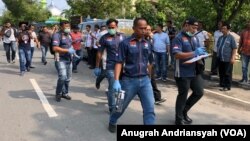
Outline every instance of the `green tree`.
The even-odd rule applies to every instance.
[[[8,10],[8,12],[6,12],[4,16],[8,16],[11,18],[11,21],[15,21],[16,23],[20,21],[28,21],[30,22],[37,21],[35,22],[44,21],[49,17],[49,13],[47,10],[43,10],[41,4],[40,6],[39,0],[2,0]],[[6,17],[7,20],[8,17]]]
[[[146,0],[141,0],[137,1],[135,5],[136,11],[138,14],[138,16],[142,17],[146,19],[147,19],[148,23],[153,26],[158,23],[157,12],[158,12],[155,6],[150,3],[145,1]]]
[[[71,7],[72,12],[72,16],[79,15],[86,17],[89,15],[93,18],[111,18],[109,17],[118,18],[123,18],[132,17],[134,13],[133,12],[131,9],[132,5],[132,1],[130,0],[67,0],[68,5]]]
[[[158,0],[158,2],[153,4],[144,0],[139,0],[136,5],[136,10],[138,14],[144,16],[149,20],[151,24],[161,23],[166,20],[173,20],[176,25],[180,27],[186,17],[193,16],[200,20],[204,22],[206,26],[206,30],[213,31],[217,28],[218,21],[222,20],[231,23],[234,30],[240,30],[245,23],[241,21],[246,21],[249,17],[250,4],[250,0],[181,0],[183,1],[177,0]]]

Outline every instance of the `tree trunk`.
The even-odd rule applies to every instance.
[[[246,2],[246,0],[238,0],[240,1],[236,1],[233,7],[232,13],[231,14],[227,20],[228,23],[229,21],[229,23],[234,19],[241,9],[242,5],[243,7],[244,2]],[[238,2],[240,3],[237,3]]]

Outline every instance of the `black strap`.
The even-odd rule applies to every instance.
[[[203,31],[204,30],[201,30],[196,33],[193,35],[195,36]]]

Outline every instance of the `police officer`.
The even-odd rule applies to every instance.
[[[147,21],[143,18],[135,18],[133,25],[134,34],[130,37],[121,42],[119,46],[119,52],[115,69],[115,81],[112,88],[116,91],[120,91],[121,89],[125,91],[125,95],[122,112],[115,112],[111,113],[109,123],[109,132],[115,132],[116,126],[117,121],[124,112],[127,107],[137,93],[140,98],[141,103],[143,110],[143,123],[146,125],[151,125],[155,123],[154,100],[153,92],[149,76],[148,68],[149,60],[152,64],[152,59],[151,44],[143,37],[146,33],[147,25]],[[120,85],[119,77],[123,67],[123,73],[122,79]]]
[[[114,92],[112,87],[114,82],[114,71],[117,55],[118,57],[118,52],[119,44],[121,41],[125,39],[125,35],[119,32],[117,32],[118,25],[118,21],[115,19],[109,19],[106,23],[106,24],[108,28],[108,33],[102,36],[99,42],[100,44],[99,50],[97,54],[96,68],[94,70],[95,75],[98,76],[101,74],[100,63],[102,56],[103,51],[106,50],[107,54],[106,67],[106,76],[108,80],[109,84],[108,91],[108,100],[109,110],[111,113],[115,106],[115,99]]]
[[[194,35],[195,31],[197,30],[198,24],[197,20],[193,17],[186,19],[183,29],[184,30],[179,33],[178,33],[174,40],[172,48],[173,52],[173,54],[175,57],[175,72],[174,74],[176,82],[178,89],[178,95],[176,101],[176,115],[175,124],[178,125],[190,124],[192,123],[192,119],[188,117],[187,113],[196,102],[202,97],[203,93],[203,80],[201,75],[203,67],[205,67],[201,63],[201,61],[192,63],[190,64],[184,64],[184,62],[196,56],[207,54],[204,47],[200,47],[198,39]],[[191,88],[193,93],[187,98],[188,94],[189,88]]]
[[[55,65],[58,72],[58,79],[56,89],[56,101],[59,102],[61,101],[61,98],[64,98],[68,100],[71,100],[71,98],[68,94],[69,84],[72,74],[72,58],[74,53],[76,52],[72,46],[72,40],[69,34],[71,30],[70,29],[70,25],[68,21],[61,21],[60,26],[61,26],[61,30],[55,33],[52,38],[53,43],[53,50],[55,53]]]

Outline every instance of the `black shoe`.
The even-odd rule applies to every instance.
[[[71,97],[68,95],[62,95],[62,98],[64,98],[68,100],[71,100]]]
[[[160,100],[156,100],[155,103],[155,105],[158,105],[166,101],[166,98],[161,98]]]
[[[30,68],[36,68],[34,66],[30,66]]]
[[[89,69],[95,69],[95,67],[91,66],[90,65]]]
[[[219,75],[217,73],[213,72],[211,72],[210,75]]]
[[[45,66],[47,63],[47,61],[45,61],[44,64]]]
[[[162,78],[162,81],[165,82],[168,80],[166,78]]]
[[[100,83],[95,82],[97,83],[95,85],[98,90],[100,87]]]
[[[115,133],[116,129],[116,125],[114,125],[109,123],[109,127],[108,128],[111,133]]]
[[[56,95],[56,97],[55,97],[57,102],[60,102],[61,100],[61,95]]]
[[[176,120],[175,123],[175,125],[185,125],[183,120]]]
[[[76,70],[71,71],[74,73],[78,73],[78,71]]]
[[[183,115],[183,119],[185,120],[183,120],[185,124],[191,124],[192,123],[192,119],[187,115],[188,114],[184,112]]]
[[[232,88],[228,88],[224,87],[218,90],[223,91],[230,91],[231,89]]]
[[[29,73],[30,71],[30,67],[28,67],[26,68]]]

